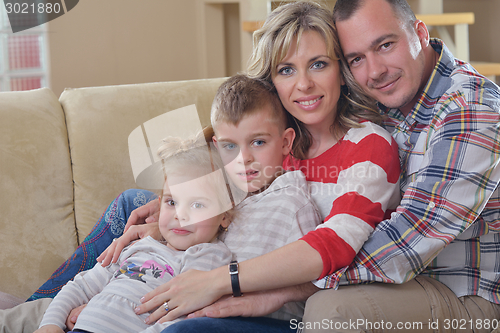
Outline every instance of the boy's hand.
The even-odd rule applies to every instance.
[[[102,263],[102,266],[107,266],[111,263],[116,263],[120,253],[126,245],[135,240],[146,237],[150,234],[154,239],[159,239],[160,235],[157,223],[160,209],[160,204],[159,200],[153,200],[142,206],[137,208],[131,212],[124,230],[124,234],[119,238],[114,240],[112,244],[97,258],[97,261]]]
[[[159,200],[153,200],[148,203],[132,211],[129,217],[126,225],[124,229],[125,234],[131,226],[136,225],[158,222],[158,218],[160,210],[160,204]]]
[[[103,267],[107,266],[111,263],[116,263],[122,250],[133,241],[144,238],[150,236],[157,240],[161,239],[161,235],[159,229],[158,222],[138,225],[133,225],[120,237],[114,240],[110,245],[97,259],[98,263],[99,261]]]
[[[66,321],[66,326],[69,330],[73,330],[73,329],[78,317],[82,311],[86,306],[86,304],[84,304],[72,310],[71,311]]]
[[[64,330],[59,327],[55,325],[46,325],[33,332],[36,333],[64,333]]]

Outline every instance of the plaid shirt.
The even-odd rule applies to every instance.
[[[495,303],[500,303],[500,191],[498,186],[500,178],[500,88],[479,74],[468,64],[456,59],[441,41],[433,39],[430,44],[441,56],[418,102],[406,118],[396,109],[380,108],[388,117],[384,125],[392,134],[398,144],[402,169],[400,181],[402,196],[401,204],[391,218],[380,223],[350,266],[316,283],[323,288],[336,287],[340,284],[351,284],[375,281],[390,283],[402,283],[422,274],[435,278],[449,287],[458,297],[466,295],[477,295]]]

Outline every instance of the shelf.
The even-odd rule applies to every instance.
[[[473,12],[465,12],[463,13],[454,13],[434,14],[420,15],[416,15],[417,19],[421,20],[428,26],[453,26],[459,24],[466,24],[470,25],[475,23],[475,16]]]
[[[426,25],[431,26],[453,26],[459,24],[474,24],[475,20],[474,13],[470,12],[463,13],[452,13],[438,14],[416,15],[417,19],[422,20]],[[243,31],[249,32],[253,32],[259,28],[263,25],[264,21],[243,21],[242,26]]]
[[[481,74],[488,77],[495,76],[500,76],[500,63],[479,62],[471,62],[471,65]]]

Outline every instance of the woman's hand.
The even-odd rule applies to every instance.
[[[208,272],[195,270],[190,270],[175,277],[170,281],[160,286],[146,295],[140,300],[144,303],[136,309],[136,313],[140,314],[157,309],[148,318],[146,322],[150,324],[158,320],[160,323],[173,320],[183,315],[186,315],[213,303],[217,300],[224,294],[217,286],[227,284],[230,290],[230,276],[227,272],[227,279],[221,278],[217,278],[217,271],[223,270],[227,271],[227,266],[222,267]],[[167,312],[163,306],[166,300],[168,303],[169,311]]]
[[[36,333],[64,333],[64,330],[63,330],[59,327],[55,325],[46,325],[33,332]]]
[[[151,223],[138,225],[134,225],[130,226],[126,232],[120,237],[114,240],[110,245],[97,259],[98,262],[101,262],[101,265],[105,267],[112,263],[116,263],[122,250],[134,240],[141,239],[150,236],[156,239],[160,239],[161,235],[159,229],[157,221],[156,223]]]
[[[245,293],[242,297],[225,296],[215,303],[189,315],[188,318],[202,317],[202,316],[218,318],[237,316],[250,317],[255,317],[264,316],[276,311],[286,303],[291,302],[299,302],[304,301],[320,289],[308,281],[307,283],[299,285],[263,291],[249,293]]]
[[[86,304],[84,304],[72,310],[71,311],[67,318],[66,322],[66,326],[69,330],[73,330],[73,329],[78,317],[82,311],[86,306]]]

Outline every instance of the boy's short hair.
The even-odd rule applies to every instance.
[[[282,105],[278,95],[275,91],[273,86],[266,81],[255,79],[243,74],[238,74],[231,77],[222,84],[218,89],[213,102],[211,110],[211,123],[215,132],[217,132],[217,125],[222,122],[231,124],[236,126],[244,117],[260,110],[267,105],[271,106],[272,113],[270,117],[279,127],[280,132],[284,131],[288,126],[288,122],[286,112]]]

